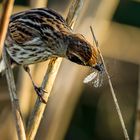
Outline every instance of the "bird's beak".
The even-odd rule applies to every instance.
[[[104,70],[103,64],[101,63],[102,64],[98,64],[93,67],[95,69],[99,71],[99,72],[103,72]]]

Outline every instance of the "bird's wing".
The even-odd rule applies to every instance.
[[[9,27],[9,28],[8,32],[10,36],[14,42],[20,45],[24,45],[25,44],[29,41],[33,40],[37,35],[38,34],[34,31],[33,30],[33,29],[29,27],[25,24],[19,21],[13,21],[15,22],[10,22]]]
[[[9,31],[10,35],[15,42],[21,45],[34,45],[34,41],[39,41],[39,39],[44,41],[48,41],[48,39],[53,39],[53,40],[62,36],[63,33],[71,31],[70,30],[70,29],[67,25],[65,20],[63,19],[64,18],[54,11],[47,8],[40,8],[38,9],[33,9],[26,11],[21,12],[14,15],[11,18],[9,26]]]

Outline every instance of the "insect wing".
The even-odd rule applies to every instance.
[[[87,83],[91,82],[95,88],[101,87],[103,83],[103,73],[101,72],[94,71],[94,72],[88,75],[83,81],[83,83]]]
[[[86,77],[83,81],[83,83],[88,83],[96,78],[98,74],[97,72],[94,72],[92,73]]]
[[[94,87],[97,88],[102,86],[103,82],[103,73],[98,73],[96,77],[93,82]]]

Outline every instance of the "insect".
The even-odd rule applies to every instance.
[[[103,82],[103,77],[104,73],[103,64],[102,64],[99,66],[97,64],[96,68],[98,66],[99,67],[101,68],[99,70],[98,68],[95,70],[90,74],[83,80],[83,83],[90,83],[90,81],[93,85],[93,86],[97,88],[97,87],[101,87]]]
[[[29,75],[31,79],[34,88],[37,94],[42,101],[45,102],[42,96],[42,93],[45,92],[41,87],[36,86],[36,85],[32,79],[32,77],[30,73],[29,65],[45,61],[51,58],[58,57],[63,57],[73,62],[84,66],[88,66],[96,69],[100,72],[100,67],[98,57],[98,52],[95,47],[88,42],[81,34],[77,34],[73,32],[69,26],[67,24],[63,17],[53,10],[46,8],[36,8],[38,9],[33,9],[25,11],[12,15],[10,21],[6,38],[5,43],[5,48],[11,59],[11,65],[15,64],[23,66],[25,70]],[[5,66],[2,59],[0,66],[0,71],[4,70]]]

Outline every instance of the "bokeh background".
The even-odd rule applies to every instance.
[[[76,24],[75,31],[77,33],[82,33],[92,44],[92,38],[89,26],[92,25],[97,38],[109,72],[111,77],[126,126],[131,140],[139,140],[140,138],[139,114],[140,104],[140,66],[139,68],[140,60],[140,0],[84,0],[83,8]],[[103,86],[99,88],[95,88],[92,84],[83,84],[83,78],[91,72],[89,69],[70,62],[67,60],[63,60],[52,91],[49,101],[36,137],[36,140],[120,140],[124,139],[123,132],[115,108],[108,84],[107,80],[104,76]],[[5,76],[0,76],[0,140],[15,140],[17,139],[9,95]],[[14,69],[14,73],[15,77],[18,95],[20,101],[20,105],[24,120],[25,120],[25,126],[32,109],[37,98],[30,81],[28,75],[24,72],[22,68],[19,67]],[[68,12],[71,1],[72,0],[15,0],[14,13],[35,7],[49,7],[59,12],[65,18]],[[40,85],[46,70],[48,61],[35,65],[31,65],[33,78],[36,83]],[[2,10],[2,5],[0,5],[0,15]]]

